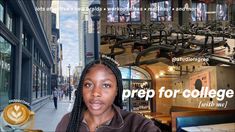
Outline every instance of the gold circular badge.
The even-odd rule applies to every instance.
[[[10,125],[18,125],[25,124],[28,120],[30,116],[30,111],[25,105],[18,103],[13,103],[9,105],[4,109],[3,114],[3,119]]]

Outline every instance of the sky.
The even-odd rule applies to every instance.
[[[71,0],[72,1],[66,0],[68,1],[60,1],[60,43],[62,43],[63,47],[63,56],[62,69],[63,69],[62,73],[64,76],[68,76],[69,72],[68,71],[68,66],[70,63],[71,67],[70,74],[72,74],[73,69],[74,71],[75,66],[77,66],[79,61],[78,54],[78,42],[79,44],[78,37],[78,12],[75,10],[71,10],[74,8],[78,8],[77,1]],[[70,10],[66,10],[66,9],[70,9]]]

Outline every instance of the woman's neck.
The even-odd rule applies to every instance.
[[[91,132],[92,131],[96,131],[94,130],[102,124],[112,119],[115,113],[114,109],[112,107],[105,112],[100,115],[94,115],[87,110],[86,112],[85,110],[84,117],[85,121],[86,121],[88,126]]]

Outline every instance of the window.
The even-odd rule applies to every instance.
[[[32,96],[33,94],[32,99],[34,100],[48,95],[49,94],[48,83],[47,84],[48,80],[48,75],[46,71],[49,71],[47,66],[46,65],[44,61],[40,55],[40,50],[36,47],[34,47],[34,61],[35,63],[33,65],[33,91]]]
[[[140,0],[107,0],[107,22],[136,22],[140,21]]]
[[[47,80],[48,82],[47,77],[48,79],[46,72],[44,70],[46,69],[42,70],[38,65],[37,67],[34,63],[33,66],[33,86],[32,99],[34,100],[38,98],[46,96],[48,93],[48,85]]]
[[[119,21],[122,22],[129,22],[130,20],[130,9],[129,11],[130,7],[129,4],[129,0],[119,0],[119,9],[120,7],[119,16]]]
[[[47,86],[47,75],[45,71],[43,69],[41,72],[41,86],[42,94],[41,92],[42,97],[46,96],[47,94],[48,89]]]
[[[38,69],[38,84],[39,88],[37,92],[38,92],[38,97],[42,97],[42,73],[41,69]]]
[[[171,6],[172,8],[171,0],[166,0],[162,1],[151,1],[150,4],[150,17],[151,21],[172,21],[172,11]]]
[[[4,20],[4,1],[2,0],[0,0],[0,21],[3,22]]]
[[[37,97],[37,91],[38,87],[37,82],[37,69],[36,65],[33,65],[33,71],[32,69],[33,79],[33,87],[32,100],[35,100]]]
[[[47,79],[47,75],[45,73],[44,80],[44,96],[46,96],[48,91]]]
[[[131,0],[131,5],[130,5],[132,10],[131,13],[131,21],[140,21],[140,1],[138,0]]]
[[[0,103],[0,109],[3,109],[8,103],[10,97],[9,96],[10,87],[11,69],[11,53],[12,49],[11,44],[6,41],[5,39],[0,36],[0,98],[1,96]]]
[[[7,28],[13,33],[15,34],[14,15],[11,9],[10,5],[9,5],[7,0],[0,0],[0,21],[4,23]]]
[[[29,49],[30,47],[29,42],[29,38],[28,34],[24,31],[22,34],[22,44],[25,48]]]
[[[55,73],[55,70],[56,66],[57,65],[53,64],[53,69],[52,73],[56,74]]]
[[[232,23],[235,27],[235,4],[231,5],[231,13],[232,11],[231,20]]]
[[[118,22],[118,11],[114,9],[116,8],[114,7],[118,7],[118,1],[114,0],[107,0],[107,9],[108,7],[107,11],[108,9],[107,14],[107,22]]]
[[[55,43],[57,42],[56,37],[57,36],[52,35],[52,42]]]
[[[44,94],[44,75],[45,75],[43,71],[41,73],[41,88],[42,92],[41,95],[43,98]]]
[[[52,24],[52,29],[56,29],[56,14],[52,13],[52,17],[51,18],[52,23],[51,26]]]
[[[224,20],[222,21],[228,20],[228,8],[227,4],[217,4],[216,9],[216,19],[219,20]]]
[[[12,33],[13,29],[13,14],[10,8],[7,9],[6,20],[6,26]]]
[[[204,3],[197,3],[193,2],[192,4],[192,8],[196,10],[192,10],[192,14],[191,15],[192,21],[206,21],[207,19],[207,14],[206,16],[207,9],[207,5]]]

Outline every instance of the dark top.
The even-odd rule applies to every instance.
[[[96,129],[96,132],[161,132],[159,128],[158,127],[154,125],[153,121],[150,120],[146,118],[141,115],[135,113],[129,112],[122,110],[118,107],[114,105],[113,106],[113,107],[116,113],[112,119],[112,120],[101,125]],[[71,113],[69,113],[65,115],[57,126],[56,131],[57,132],[65,132],[67,128],[69,121],[69,120]],[[79,130],[81,131],[79,132],[89,132],[89,129],[87,124],[83,121],[80,126]]]

